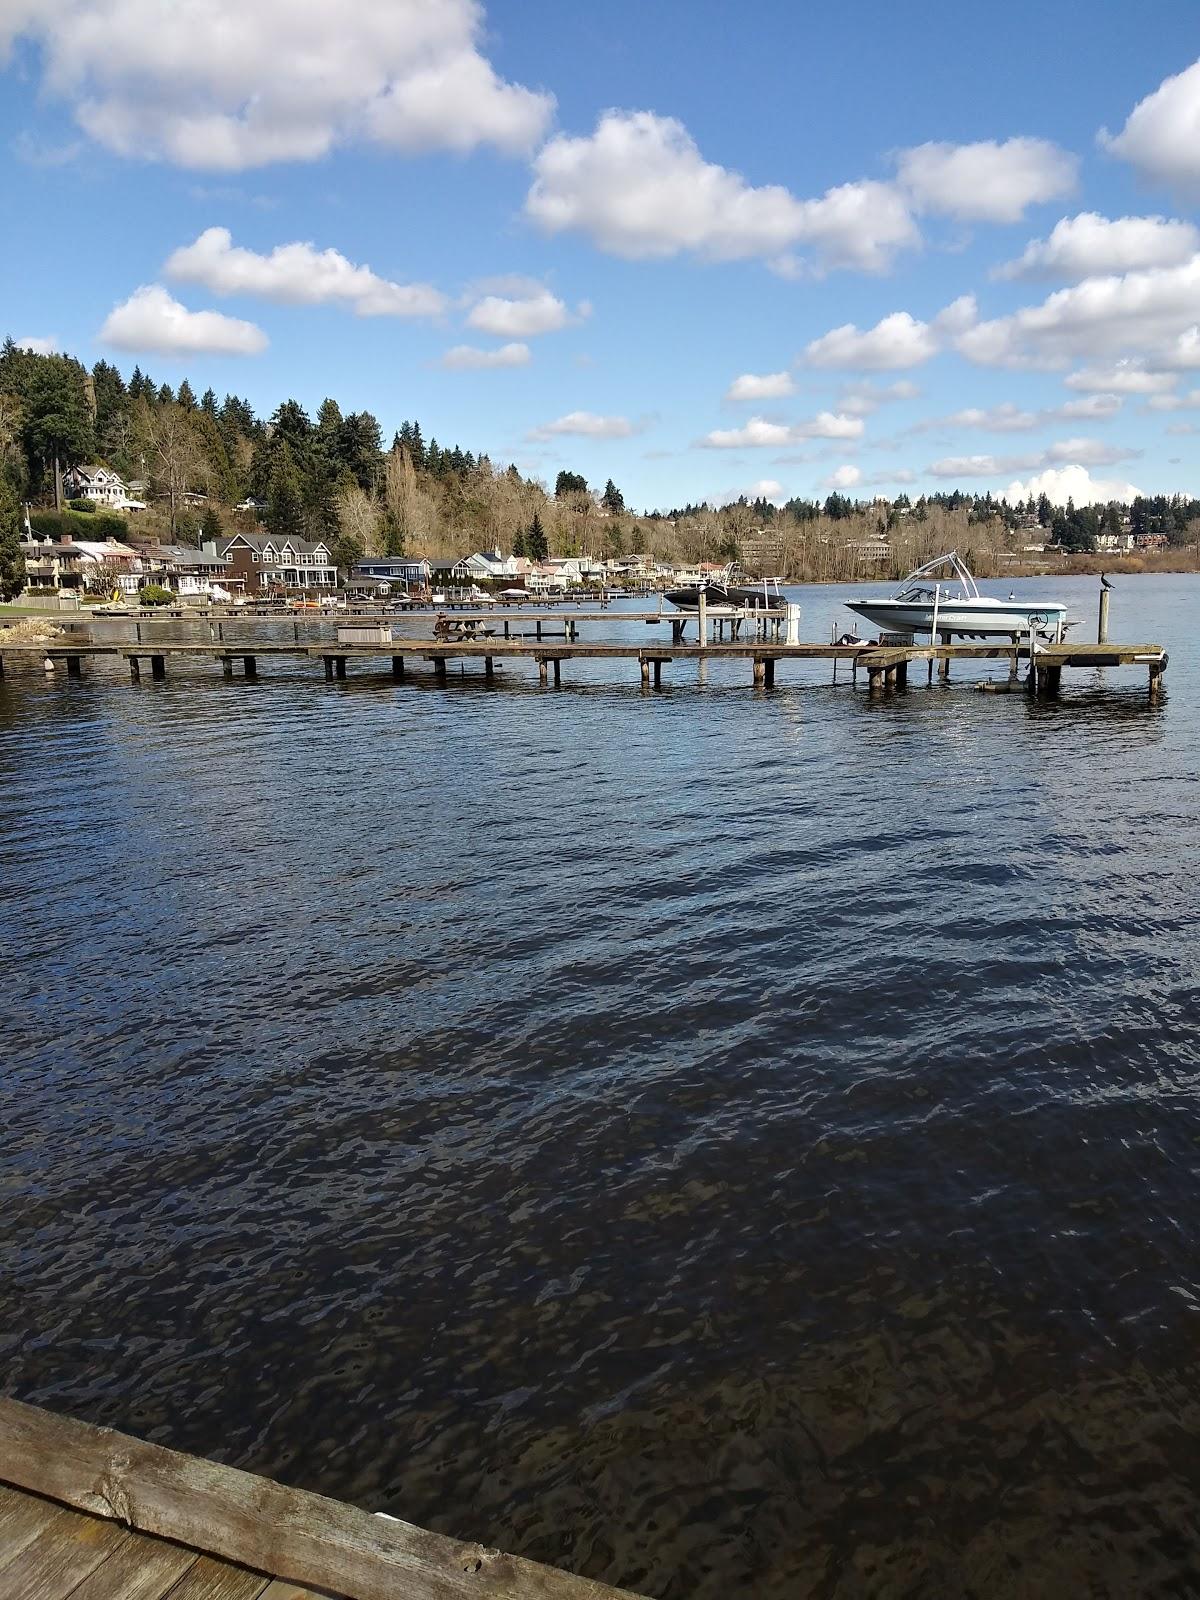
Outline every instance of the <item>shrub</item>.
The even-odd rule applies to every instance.
[[[124,541],[128,533],[128,520],[111,512],[102,512],[95,517],[94,536],[104,539],[111,538],[120,541]]]
[[[68,507],[74,511],[87,514],[94,514],[97,509],[96,503],[89,498],[78,498],[67,500]]]
[[[151,607],[173,603],[177,598],[170,590],[156,584],[149,584],[139,588],[138,597],[141,604]]]

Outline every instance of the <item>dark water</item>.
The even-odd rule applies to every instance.
[[[0,1072],[0,1387],[10,1393],[662,1597],[1133,1596],[1200,1594],[1200,1132],[1197,578],[1140,578],[1115,595],[1114,633],[1168,643],[1167,696],[1151,708],[1142,671],[1071,675],[1058,704],[973,694],[964,679],[871,703],[817,667],[781,668],[776,691],[753,692],[747,667],[668,667],[665,693],[643,696],[630,664],[568,665],[557,693],[514,664],[496,681],[358,676],[331,688],[310,665],[270,663],[256,685],[193,665],[135,690],[115,663],[74,682],[23,669],[0,684],[0,912],[5,1014]],[[832,592],[806,592],[806,634],[827,637]],[[1095,582],[1053,585],[1091,614]]]

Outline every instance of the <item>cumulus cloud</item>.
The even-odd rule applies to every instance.
[[[1144,409],[1157,412],[1169,412],[1200,407],[1200,387],[1181,394],[1160,393],[1151,395],[1146,401]]]
[[[186,4],[148,6],[145,0],[22,0],[0,15],[0,53],[11,38],[27,37],[41,46],[46,90],[71,104],[79,125],[98,142],[126,157],[161,159],[190,168],[238,170],[277,161],[315,160],[342,143],[365,139],[402,152],[444,149],[463,152],[487,144],[509,153],[525,153],[541,139],[553,111],[554,97],[502,80],[479,49],[484,17],[479,0],[343,0],[337,7],[285,0],[191,0]]]
[[[1122,401],[1119,395],[1098,393],[1082,399],[1069,401],[1059,406],[1032,411],[1007,401],[987,408],[969,407],[945,416],[930,418],[914,425],[910,431],[916,433],[956,429],[970,429],[988,432],[1012,433],[1027,432],[1047,422],[1073,419],[1106,420],[1120,410]]]
[[[58,337],[54,335],[38,336],[31,336],[27,335],[18,338],[14,341],[18,349],[30,351],[35,354],[44,355],[54,354],[60,351],[62,347]]]
[[[465,345],[455,346],[444,353],[439,363],[443,368],[451,370],[474,370],[512,368],[527,365],[532,358],[528,345],[520,342],[511,342],[491,350]]]
[[[1179,74],[1166,78],[1160,86],[1137,104],[1116,137],[1101,129],[1098,142],[1112,153],[1130,162],[1146,180],[1176,187],[1190,195],[1200,188],[1200,60]]]
[[[852,324],[845,324],[810,342],[799,359],[807,366],[856,370],[895,370],[922,364],[938,353],[947,340],[973,324],[976,314],[974,297],[964,296],[954,302],[930,322],[919,321],[904,311],[892,312],[870,329],[863,330]]]
[[[432,317],[441,313],[448,303],[446,297],[428,284],[401,284],[380,277],[367,266],[357,266],[335,249],[319,250],[309,242],[295,242],[275,247],[268,255],[233,245],[229,229],[211,226],[191,244],[175,250],[166,262],[165,273],[176,281],[200,284],[220,295],[248,294],[287,304],[313,305],[326,303],[344,306],[360,316]]]
[[[885,386],[864,379],[844,386],[839,395],[838,406],[840,411],[856,416],[865,416],[875,413],[882,405],[916,398],[921,391],[910,380],[898,380]]]
[[[745,373],[734,379],[726,393],[725,399],[732,402],[753,401],[787,397],[794,393],[795,385],[791,375],[786,371],[767,374]]]
[[[1061,279],[1072,281],[1094,276],[1183,263],[1200,247],[1200,231],[1190,223],[1160,216],[1108,218],[1094,212],[1061,219],[1046,239],[1031,241],[1020,257],[995,269],[992,276],[1001,279]]]
[[[926,470],[932,476],[943,479],[994,478],[1017,472],[1051,468],[1062,464],[1081,469],[1092,466],[1110,465],[1139,456],[1141,451],[1086,438],[1059,440],[1039,452],[998,456],[993,454],[979,454],[945,457],[930,463]]]
[[[651,112],[606,111],[590,136],[555,135],[538,154],[525,209],[532,221],[548,234],[572,230],[585,233],[601,249],[629,259],[667,258],[687,249],[710,259],[779,258],[797,244],[810,245],[822,265],[884,271],[899,249],[917,243],[919,236],[902,196],[891,185],[868,181],[840,185],[818,199],[798,199],[781,185],[752,186],[739,174],[705,160],[685,126],[680,121]]]
[[[1175,373],[1149,371],[1137,360],[1126,358],[1103,367],[1088,366],[1072,373],[1063,380],[1067,387],[1085,392],[1097,391],[1129,395],[1157,394],[1172,389],[1179,380]]]
[[[821,486],[836,491],[846,490],[857,486],[862,478],[862,472],[858,466],[851,464],[843,464],[838,467],[823,480]]]
[[[760,417],[753,417],[740,428],[713,431],[698,442],[704,447],[719,449],[777,447],[800,440],[816,438],[835,439],[855,439],[861,437],[864,427],[863,419],[824,411],[806,421],[790,425],[772,422]]]
[[[543,440],[558,436],[576,436],[608,439],[627,438],[639,430],[631,420],[623,416],[605,416],[585,411],[574,411],[530,431],[527,437],[531,440]]]
[[[565,303],[540,284],[530,284],[514,295],[489,294],[478,300],[470,311],[466,320],[471,327],[498,337],[525,338],[560,330],[588,316],[592,307],[582,301],[573,315]]]
[[[113,308],[99,332],[99,339],[112,347],[132,352],[149,352],[161,354],[211,354],[250,355],[260,353],[269,344],[266,335],[254,324],[210,311],[194,312],[187,309],[158,284],[138,287],[128,300]]]
[[[1019,222],[1028,206],[1067,195],[1075,187],[1078,159],[1047,140],[1019,136],[1003,142],[988,141],[959,145],[932,141],[900,152],[897,159],[899,181],[918,210],[947,214],[961,221]]]
[[[734,503],[744,498],[751,501],[763,499],[779,504],[786,498],[784,487],[778,480],[765,478],[739,488],[726,490],[713,497],[717,505],[725,505]]]
[[[1106,419],[1114,415],[1122,408],[1123,400],[1118,393],[1097,392],[1082,398],[1068,401],[1045,414],[1066,419],[1082,419],[1099,420]]]
[[[959,351],[980,364],[1013,367],[1053,368],[1073,361],[1119,358],[1132,351],[1153,370],[1200,366],[1200,253],[1180,265],[1091,278],[1052,294],[1040,305],[1025,307],[1006,317],[980,322],[964,331],[957,340]]]
[[[1102,504],[1113,500],[1127,503],[1140,495],[1143,491],[1132,483],[1116,480],[1094,479],[1084,465],[1070,465],[1062,467],[1050,468],[1024,481],[1013,481],[1004,492],[1004,498],[1011,503],[1039,497],[1044,493],[1053,504],[1064,507],[1070,499],[1077,505]]]

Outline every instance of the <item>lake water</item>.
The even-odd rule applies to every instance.
[[[5,953],[0,1075],[0,1388],[20,1397],[661,1597],[1160,1596],[1200,1593],[1200,1035],[1199,578],[1142,576],[1117,583],[1112,634],[1170,648],[1163,700],[1149,705],[1144,669],[1066,674],[1058,702],[973,693],[970,672],[873,701],[819,664],[780,667],[774,691],[752,690],[748,663],[666,667],[662,694],[642,693],[632,662],[567,663],[561,689],[540,690],[530,662],[438,683],[422,665],[399,684],[361,665],[332,687],[313,663],[263,661],[257,684],[194,663],[132,688],[122,663],[93,665],[79,682],[11,666],[0,688],[0,943]],[[801,590],[806,637],[827,638],[840,590]],[[1018,584],[1061,593],[1094,627],[1095,579]]]

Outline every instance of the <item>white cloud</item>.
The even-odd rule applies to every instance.
[[[161,5],[145,0],[22,0],[0,25],[0,53],[7,38],[28,37],[41,45],[46,90],[70,103],[83,130],[121,156],[167,160],[183,167],[238,170],[276,161],[315,160],[343,143],[366,139],[395,150],[469,150],[486,143],[509,153],[526,153],[541,139],[553,111],[554,97],[501,80],[478,48],[485,18],[479,0],[345,0],[335,6],[280,0],[188,0],[187,4]]]
[[[528,345],[518,342],[511,342],[494,349],[489,350],[466,345],[455,346],[444,353],[439,363],[443,368],[451,370],[471,370],[511,368],[527,365],[532,358]]]
[[[737,489],[728,489],[713,497],[715,503],[719,505],[728,505],[743,499],[753,501],[761,498],[779,504],[787,497],[783,485],[776,479],[760,479],[753,483]]]
[[[1143,492],[1132,483],[1116,480],[1094,480],[1084,465],[1068,465],[1048,469],[1024,481],[1013,481],[1002,496],[1011,503],[1045,494],[1053,504],[1064,507],[1069,499],[1078,506],[1107,503],[1112,500],[1128,503]]]
[[[711,259],[779,258],[798,243],[812,246],[821,265],[884,271],[898,249],[918,243],[919,236],[902,197],[891,185],[868,181],[837,186],[818,199],[800,200],[780,185],[752,186],[735,172],[705,160],[682,122],[653,112],[604,112],[591,136],[556,135],[541,149],[534,163],[534,181],[526,200],[526,214],[547,233],[581,230],[602,250],[631,259],[667,258],[687,249]]]
[[[18,337],[14,342],[19,349],[29,351],[35,354],[44,355],[54,354],[60,351],[62,347],[58,337],[54,335],[40,336],[27,336]]]
[[[804,439],[818,438],[835,439],[855,439],[861,437],[865,426],[861,418],[836,414],[825,411],[806,421],[791,425],[776,423],[754,416],[740,428],[712,431],[698,442],[705,448],[729,449],[738,448],[777,447]]]
[[[469,326],[498,337],[525,338],[560,330],[589,315],[592,307],[586,302],[581,302],[573,316],[565,303],[540,284],[531,285],[515,296],[490,294],[477,301],[466,318]]]
[[[788,371],[767,374],[745,373],[734,379],[726,393],[725,399],[729,401],[757,401],[792,396],[796,387]]]
[[[158,284],[139,287],[128,300],[113,308],[97,336],[108,345],[127,351],[166,354],[218,354],[247,355],[260,353],[269,344],[266,335],[254,324],[210,311],[194,312],[187,309]]]
[[[809,366],[858,370],[895,370],[919,365],[936,355],[947,339],[972,326],[976,315],[975,303],[972,296],[962,296],[928,323],[915,319],[908,312],[898,311],[884,317],[872,328],[863,330],[852,324],[845,324],[810,342],[799,359],[801,363]]]
[[[177,281],[200,284],[220,295],[253,294],[281,303],[311,305],[328,303],[345,306],[361,316],[432,317],[441,313],[449,303],[444,295],[428,284],[401,284],[380,277],[367,266],[356,266],[335,249],[319,250],[305,241],[276,246],[269,255],[234,246],[229,229],[211,226],[190,245],[178,249],[166,260],[165,273]]]
[[[1078,159],[1047,140],[1017,136],[1002,143],[987,141],[963,145],[932,142],[901,151],[897,158],[899,182],[907,190],[918,210],[947,214],[963,221],[1019,222],[1027,206],[1063,196],[1075,187]]]
[[[1106,420],[1122,408],[1122,400],[1118,395],[1099,393],[1081,399],[1069,401],[1060,406],[1033,411],[1021,408],[1008,401],[988,408],[968,407],[949,415],[927,419],[915,425],[911,431],[917,433],[951,429],[973,429],[990,432],[1011,433],[1027,432],[1048,421],[1078,419]]]
[[[864,416],[872,414],[882,406],[890,403],[916,398],[921,391],[909,380],[898,380],[888,385],[880,385],[864,379],[855,383],[844,386],[839,395],[838,402],[839,410],[850,415]]]
[[[1157,412],[1169,412],[1200,407],[1200,387],[1181,394],[1166,394],[1162,393],[1151,395],[1145,403],[1145,409]]]
[[[1190,194],[1200,186],[1200,60],[1178,74],[1165,79],[1159,87],[1135,106],[1118,136],[1101,129],[1098,142],[1112,153],[1130,162],[1149,181],[1174,186]]]
[[[1102,420],[1114,415],[1123,407],[1123,399],[1118,393],[1097,392],[1080,399],[1071,400],[1050,411],[1047,415],[1068,419],[1079,419]]]
[[[630,419],[622,416],[604,416],[584,411],[574,411],[531,431],[527,436],[531,440],[541,440],[562,435],[610,439],[631,437],[638,429]]]
[[[1094,212],[1061,219],[1046,239],[1031,241],[1020,258],[996,268],[991,276],[1001,279],[1057,278],[1071,281],[1099,275],[1180,264],[1200,248],[1200,231],[1189,222],[1157,216],[1108,219]]]
[[[1013,472],[1032,471],[1064,465],[1080,468],[1108,465],[1139,456],[1141,451],[1085,438],[1057,441],[1039,452],[1001,456],[984,454],[945,457],[931,463],[925,470],[932,476],[943,479],[984,478],[997,478]]]
[[[1051,368],[1076,360],[1114,359],[1132,352],[1153,369],[1200,366],[1200,253],[1180,265],[1092,278],[1052,294],[1040,305],[1021,308],[1011,315],[976,324],[958,337],[958,349],[970,359],[984,365]]]
[[[822,487],[837,491],[849,489],[858,485],[862,478],[862,472],[858,466],[851,464],[845,464],[838,467],[822,481]]]
[[[1087,367],[1070,374],[1063,380],[1066,386],[1076,390],[1109,392],[1119,394],[1157,394],[1172,388],[1178,382],[1177,374],[1147,371],[1138,361],[1126,358],[1101,368]]]

